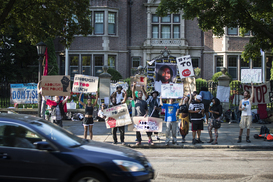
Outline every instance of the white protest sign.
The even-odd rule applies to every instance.
[[[107,128],[112,128],[132,124],[131,118],[129,114],[128,107],[127,109],[127,104],[122,104],[120,105],[105,109],[103,113],[106,117],[105,123]]]
[[[151,132],[162,132],[162,122],[163,122],[162,118],[148,117],[133,117],[133,123],[132,125],[128,125],[128,131],[137,131],[144,132],[142,131]]]
[[[241,69],[241,82],[244,83],[262,83],[262,70],[260,69]]]
[[[183,90],[184,92],[183,84],[162,84],[161,87],[161,94],[162,98],[182,98],[183,96]]]
[[[194,72],[192,64],[192,61],[190,55],[186,55],[188,56],[184,56],[176,58],[177,64],[177,66],[179,70],[180,77],[181,79],[184,78],[191,76],[194,76]]]
[[[217,86],[217,96],[216,96],[220,101],[221,102],[229,102],[230,94],[230,87],[221,86]]]
[[[80,92],[87,93],[96,92],[98,89],[98,77],[88,76],[79,74],[75,74],[74,79],[74,81],[73,85],[72,92],[77,93],[82,93]]]

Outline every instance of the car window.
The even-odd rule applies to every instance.
[[[32,144],[38,141],[42,141],[42,137],[41,139],[36,133],[32,131],[27,128],[20,125],[7,123],[0,123],[0,146],[16,147],[23,148],[29,148],[33,149],[36,147]]]

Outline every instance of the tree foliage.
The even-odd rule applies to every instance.
[[[83,35],[87,35],[92,32],[91,21],[91,12],[89,9],[89,0],[5,0],[0,0],[0,30],[1,34],[5,34],[12,31],[10,24],[17,27],[22,30],[18,34],[23,38],[21,39],[30,41],[33,45],[41,41],[44,41],[50,38],[62,37],[61,42],[68,47],[71,43],[73,39],[73,36],[79,34]]]
[[[255,58],[260,55],[260,49],[267,50],[272,50],[273,46],[273,23],[272,19],[273,15],[273,0],[162,0],[157,10],[157,14],[160,16],[165,16],[169,13],[176,13],[183,9],[183,18],[193,20],[191,19],[197,18],[199,23],[199,27],[204,31],[212,30],[213,34],[220,36],[224,34],[224,27],[235,27],[239,26],[241,35],[249,31],[255,33],[246,46],[242,56],[246,60],[250,58]]]
[[[218,82],[218,78],[223,74],[220,70],[220,72],[218,72],[213,75],[211,80],[214,82]],[[233,79],[232,76],[227,72],[226,71],[226,75],[230,77],[230,83]]]
[[[44,43],[46,43],[48,52],[48,75],[56,75],[58,74],[58,70],[59,68],[57,62],[57,57],[55,51],[54,42],[53,44],[53,39],[49,39]],[[45,65],[45,62],[44,63]]]

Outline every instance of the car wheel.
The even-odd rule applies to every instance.
[[[71,182],[107,182],[106,178],[100,173],[99,172],[87,171],[83,171],[85,172],[81,172],[77,174],[72,178]]]

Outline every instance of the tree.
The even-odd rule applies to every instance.
[[[273,20],[272,22],[273,12],[272,8],[273,6],[273,0],[161,0],[159,7],[157,9],[157,14],[160,16],[165,16],[169,13],[176,13],[180,10],[183,10],[182,18],[191,20],[197,18],[199,23],[199,27],[204,31],[212,30],[213,34],[220,36],[224,34],[224,27],[240,27],[240,34],[243,35],[248,31],[252,31],[255,36],[251,38],[249,42],[246,46],[242,56],[246,61],[250,58],[257,58],[260,54],[260,49],[264,50],[268,50],[272,51],[273,45]]]
[[[91,21],[91,12],[89,9],[89,0],[21,0],[0,0],[0,33],[3,35],[12,31],[11,24],[17,27],[22,30],[18,33],[24,40],[28,40],[34,45],[42,40],[44,41],[50,38],[62,37],[61,42],[68,47],[69,47],[73,39],[73,36],[79,34],[83,35],[87,35],[92,32]]]
[[[53,39],[49,39],[44,43],[46,43],[48,52],[48,75],[57,75],[58,73],[58,68],[57,59],[54,46]],[[45,65],[45,62],[44,63]]]

